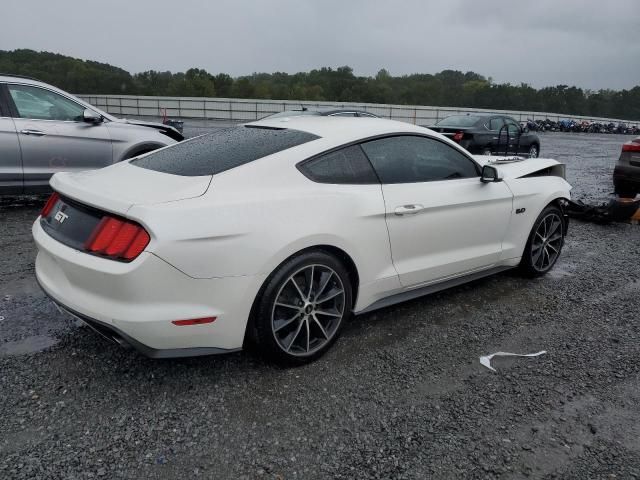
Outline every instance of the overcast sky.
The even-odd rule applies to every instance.
[[[528,83],[536,87],[561,84],[576,85],[585,88],[628,88],[640,84],[640,5],[638,0],[501,0],[443,0],[438,2],[422,0],[118,0],[2,0],[1,50],[24,48],[50,51],[119,66],[133,73],[150,69],[180,71],[193,67],[203,68],[212,73],[225,72],[235,76],[260,72],[284,71],[291,73],[327,66],[351,65],[357,75],[374,75],[382,67],[392,74],[433,73],[446,69],[472,70],[498,82]]]

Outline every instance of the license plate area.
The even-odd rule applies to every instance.
[[[41,225],[45,232],[58,241],[72,248],[79,250],[84,250],[84,245],[87,240],[104,215],[104,213],[96,209],[91,208],[61,196],[56,202],[47,216],[41,218]]]

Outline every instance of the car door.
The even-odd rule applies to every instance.
[[[506,129],[504,127],[504,117],[493,117],[489,120],[488,124],[491,136],[491,145],[490,149],[492,154],[497,155],[504,155],[506,147],[507,135]]]
[[[528,152],[528,146],[522,144],[526,142],[526,138],[522,136],[522,128],[516,121],[508,117],[504,118],[507,132],[508,131],[509,148],[508,150],[510,154],[516,155],[522,152]]]
[[[373,140],[361,145],[381,180],[393,261],[403,286],[415,287],[491,267],[498,261],[512,210],[512,194],[503,182],[481,183],[479,166],[465,154],[438,139],[422,136],[402,135]]]
[[[14,122],[9,113],[8,102],[6,96],[6,86],[0,83],[0,193],[22,193],[23,185],[23,176],[20,149],[18,138]]]
[[[38,86],[11,83],[7,85],[8,96],[21,149],[24,185],[26,191],[32,191],[43,187],[47,188],[49,179],[55,172],[92,169],[103,167],[112,163],[113,158],[111,140],[107,127],[102,123],[94,124],[83,121],[84,106],[54,91]]]

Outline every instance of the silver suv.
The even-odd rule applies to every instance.
[[[48,190],[50,177],[57,172],[100,168],[183,140],[183,135],[170,126],[155,123],[118,119],[63,91],[45,83],[21,76],[0,74],[0,194],[36,193]]]

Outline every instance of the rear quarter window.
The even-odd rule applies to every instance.
[[[202,176],[213,175],[231,169],[308,142],[320,137],[300,130],[244,126],[222,129],[175,145],[169,148],[153,152],[142,158],[132,160],[131,164],[145,169],[182,176]]]
[[[331,152],[327,153],[298,165],[299,170],[308,178],[313,181],[320,183],[339,184],[376,184],[380,182],[368,159],[359,145],[354,145]]]

